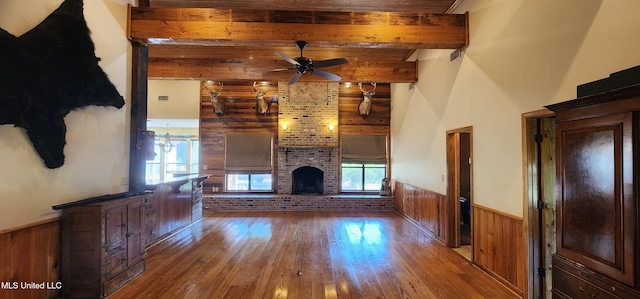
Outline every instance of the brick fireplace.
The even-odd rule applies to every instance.
[[[329,195],[338,194],[339,190],[339,167],[337,149],[333,148],[318,148],[314,147],[306,148],[280,148],[278,152],[278,179],[277,194],[293,194],[293,172],[297,169],[304,167],[313,167],[318,169],[323,172],[323,178],[322,180],[323,190],[322,194]]]
[[[323,182],[324,172],[316,167],[308,166],[304,166],[296,169],[292,172],[292,194],[311,194],[322,195],[324,192]]]
[[[203,199],[203,208],[214,210],[309,210],[394,210],[394,202],[392,196],[339,194],[340,185],[339,174],[340,160],[338,130],[338,83],[306,82],[298,82],[295,84],[279,83],[278,88],[278,142],[277,155],[278,162],[276,194],[224,194],[206,195]],[[314,169],[322,173],[321,182],[311,178],[309,183],[319,189],[303,189],[301,194],[294,194],[294,185],[298,182],[294,178],[294,173],[302,169]]]
[[[300,168],[310,167],[320,170],[323,174],[321,180],[317,184],[323,186],[321,191],[310,193],[331,195],[339,193],[338,118],[338,83],[332,82],[299,82],[292,85],[282,82],[278,86],[279,99],[278,104],[278,121],[279,125],[278,140],[278,179],[277,194],[304,194],[310,192],[297,192],[294,183],[294,171]]]

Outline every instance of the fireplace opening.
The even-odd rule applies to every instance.
[[[323,194],[324,187],[323,184],[323,171],[317,168],[308,166],[306,166],[295,169],[292,174],[292,194]]]

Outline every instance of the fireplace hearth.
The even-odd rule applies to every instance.
[[[323,182],[324,172],[316,167],[305,166],[295,169],[292,173],[292,194],[323,194],[324,189]]]

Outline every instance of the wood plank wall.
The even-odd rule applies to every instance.
[[[445,229],[447,216],[446,211],[447,206],[446,203],[447,198],[446,195],[416,187],[395,181],[394,197],[396,210],[402,214],[412,219],[419,225],[426,229],[444,244],[446,244],[446,231]]]
[[[56,218],[21,228],[0,232],[0,283],[18,283],[18,290],[0,289],[0,298],[6,299],[43,298],[58,298],[62,295],[59,290],[53,289],[45,290],[21,289],[20,283],[35,283],[39,284],[48,282],[55,287],[55,284],[61,281],[60,266],[60,233],[61,223],[60,219]]]
[[[256,105],[255,96],[252,87],[253,82],[225,82],[220,98],[228,100],[228,113],[222,116],[216,116],[213,112],[209,94],[201,87],[200,134],[200,173],[212,175],[204,183],[203,193],[212,193],[212,187],[218,187],[222,192],[224,181],[224,134],[231,132],[251,132],[270,133],[274,135],[274,149],[277,149],[278,119],[278,104],[271,104],[270,115],[258,115],[255,109]],[[378,84],[373,100],[372,111],[368,117],[362,118],[357,112],[357,107],[362,97],[362,93],[356,84],[349,87],[341,83],[339,89],[339,120],[338,129],[340,133],[369,133],[388,134],[390,121],[390,84]],[[277,82],[269,82],[269,92],[264,97],[271,97],[277,90]],[[274,166],[277,170],[277,150],[274,150]],[[274,186],[277,186],[277,176],[274,174]],[[370,89],[370,85],[365,88]]]
[[[525,243],[524,235],[523,219],[484,207],[475,204],[472,209],[473,249],[474,263],[502,282],[520,295],[523,295],[526,287],[527,272],[526,267],[527,251]]]
[[[523,219],[484,207],[475,204],[472,209],[473,263],[484,270],[510,288],[519,295],[523,296],[526,285],[527,271],[525,261],[527,257],[524,235]],[[394,186],[395,207],[397,211],[413,220],[418,224],[430,232],[437,238],[444,243],[447,238],[445,228],[447,217],[446,203],[447,199],[446,195],[395,181]]]

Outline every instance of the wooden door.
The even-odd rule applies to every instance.
[[[557,123],[557,142],[557,253],[563,256],[631,286],[635,285],[634,274],[637,255],[634,249],[635,245],[636,218],[634,202],[633,177],[633,153],[632,112]]]
[[[472,127],[465,127],[447,131],[447,141],[446,145],[447,149],[447,196],[446,213],[447,217],[444,230],[446,243],[449,247],[461,247],[461,209],[460,205],[461,191],[462,171],[466,171],[464,182],[467,187],[463,188],[470,198],[468,198],[471,209],[469,212],[471,218],[473,214],[473,170],[471,162],[473,158],[472,151],[473,138]],[[473,236],[473,227],[470,223],[469,235]],[[461,159],[461,152],[465,152],[465,158]],[[463,142],[462,134],[465,134],[466,142]],[[466,148],[462,151],[461,147],[464,143]],[[467,164],[466,167],[461,167],[462,164]],[[470,239],[469,243],[473,243]]]
[[[104,252],[104,268],[102,273],[106,279],[109,279],[121,272],[126,268],[126,241],[127,211],[126,206],[122,205],[107,209],[104,214],[105,220],[105,225],[104,229],[105,235]]]
[[[124,249],[126,245],[126,212],[126,206],[118,206],[106,210],[104,215],[105,219],[105,228],[104,226],[105,235],[104,246],[106,255],[109,255]]]
[[[525,127],[523,132],[524,138],[524,162],[526,174],[525,181],[526,195],[525,199],[527,228],[528,232],[527,240],[528,254],[528,290],[529,298],[552,298],[552,254],[556,252],[555,245],[556,240],[555,231],[555,185],[556,181],[555,134],[555,123],[552,112],[546,109],[523,114]]]
[[[447,220],[445,226],[445,233],[447,246],[452,247],[460,247],[460,231],[459,227],[460,219],[459,197],[460,193],[460,176],[459,172],[460,166],[460,132],[448,132],[447,137],[447,199],[446,210]]]
[[[143,259],[145,245],[143,236],[144,228],[144,206],[142,200],[142,195],[139,199],[127,205],[128,212],[127,239],[127,253],[128,267]]]

